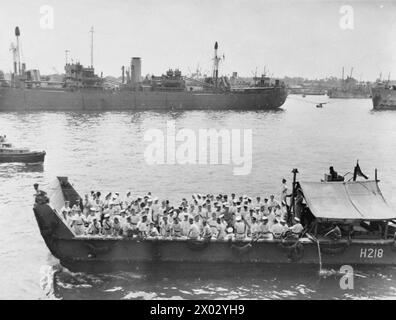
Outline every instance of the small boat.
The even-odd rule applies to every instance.
[[[245,240],[241,241],[227,240],[202,240],[147,238],[143,239],[106,236],[76,236],[60,215],[60,211],[66,200],[73,206],[79,202],[81,198],[66,177],[58,177],[51,189],[49,195],[38,196],[33,210],[42,236],[52,255],[59,259],[61,265],[74,272],[86,272],[91,273],[121,270],[149,270],[153,267],[162,266],[162,270],[168,270],[164,265],[186,269],[195,267],[203,270],[207,267],[226,266],[226,269],[249,266],[282,265],[320,266],[365,265],[396,265],[396,246],[394,237],[396,214],[387,204],[380,191],[377,179],[368,181],[332,181],[328,179],[320,182],[298,182],[295,177],[299,170],[293,169],[294,174],[290,216],[300,217],[305,230],[301,236],[296,238]],[[342,228],[342,236],[337,239],[326,237],[324,230],[336,223]],[[345,225],[351,228],[347,231],[343,230]]]
[[[4,137],[0,137],[0,163],[26,163],[30,164],[35,163],[43,163],[46,153],[45,151],[32,151],[27,148],[16,148],[10,143],[6,141]]]

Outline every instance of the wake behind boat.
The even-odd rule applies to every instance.
[[[216,210],[211,213],[221,220],[227,219],[227,235],[223,237],[189,236],[176,236],[173,232],[169,234],[162,234],[163,223],[157,227],[152,221],[151,228],[158,228],[154,235],[149,232],[134,234],[114,232],[108,214],[93,215],[93,228],[87,226],[89,231],[98,228],[97,232],[83,232],[82,213],[77,211],[75,218],[70,216],[71,226],[67,221],[64,204],[70,201],[70,207],[78,208],[81,204],[81,198],[66,177],[58,177],[48,197],[45,192],[38,191],[34,211],[41,234],[48,248],[63,266],[73,271],[96,272],[106,270],[133,270],[139,268],[144,270],[163,264],[175,265],[181,268],[223,266],[232,267],[274,264],[283,265],[325,265],[338,266],[347,264],[354,265],[396,265],[395,227],[396,213],[388,207],[378,186],[378,180],[356,181],[356,173],[354,181],[345,181],[332,170],[323,182],[298,182],[295,177],[299,170],[293,170],[294,175],[290,206],[283,204],[288,222],[294,221],[294,225],[285,232],[278,232],[285,222],[282,218],[278,218],[277,209],[267,210],[270,206],[262,205],[263,210],[250,209],[250,214],[240,214],[240,207],[250,207],[250,198],[241,196],[242,202],[239,206],[237,198],[220,195],[216,198]],[[174,209],[164,212],[164,217],[172,217],[177,220],[180,213],[188,211],[185,199],[174,217]],[[150,208],[150,198],[146,195],[131,202],[139,204],[147,202]],[[278,227],[265,228],[269,220]],[[143,213],[139,222],[146,221],[147,214]],[[199,197],[211,203],[213,197]],[[240,225],[246,225],[245,232],[240,232]],[[231,208],[236,208],[236,213],[230,214]],[[113,222],[121,218],[116,213]],[[258,229],[257,220],[264,226]],[[146,206],[142,205],[142,212],[147,211]],[[121,211],[124,216],[129,207]]]
[[[14,147],[11,143],[7,142],[5,136],[0,136],[0,163],[26,163],[28,164],[43,163],[45,158],[46,152],[44,151],[32,151],[27,148],[18,148]]]

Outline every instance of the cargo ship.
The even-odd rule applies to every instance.
[[[332,180],[328,175],[326,181],[316,182],[297,182],[296,177],[298,170],[294,169],[291,213],[292,217],[300,216],[305,231],[298,237],[277,239],[273,238],[236,240],[216,240],[151,237],[143,238],[115,236],[93,236],[85,235],[77,236],[66,223],[61,213],[65,201],[69,201],[71,206],[78,205],[81,197],[76,191],[67,177],[58,177],[48,194],[37,195],[33,210],[42,236],[50,252],[60,261],[61,265],[72,271],[97,272],[113,270],[138,270],[143,271],[158,267],[164,270],[166,265],[185,269],[196,268],[203,270],[207,268],[226,266],[226,269],[241,267],[273,265],[306,266],[322,265],[326,266],[357,265],[396,265],[396,247],[394,235],[396,214],[386,203],[378,186],[378,180],[355,181]],[[325,237],[323,230],[336,224],[343,230],[337,239]]]
[[[371,93],[373,105],[373,109],[378,110],[396,110],[396,86],[392,85],[386,85],[382,83],[376,83],[378,84],[371,89]]]
[[[15,33],[17,40],[17,44],[14,48],[14,70],[10,80],[0,79],[0,111],[26,111],[45,110],[58,111],[81,110],[96,110],[100,111],[117,110],[198,110],[202,109],[217,110],[260,110],[277,109],[283,105],[287,97],[287,87],[277,79],[273,82],[268,78],[264,76],[256,83],[242,88],[232,88],[228,78],[219,76],[219,63],[222,59],[218,54],[218,43],[215,44],[213,74],[201,80],[192,79],[200,90],[195,90],[186,84],[188,79],[178,70],[170,70],[161,76],[142,79],[141,70],[141,57],[132,58],[130,68],[122,67],[122,80],[110,82],[100,76],[96,75],[91,57],[91,67],[85,67],[79,63],[69,63],[66,57],[65,75],[56,81],[50,79],[42,80],[38,70],[26,70],[26,64],[20,62],[19,55],[19,40],[20,32],[17,26]]]
[[[344,79],[344,67],[342,70],[342,78],[339,86],[332,88],[328,90],[328,97],[335,99],[366,99],[370,98],[370,86],[366,83],[359,82],[359,81],[352,77],[353,69],[352,67],[350,75]]]

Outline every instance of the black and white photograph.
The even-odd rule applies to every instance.
[[[74,0],[2,0],[0,4],[0,269],[0,300],[146,300],[141,319],[216,315],[241,318],[253,314],[246,300],[396,300],[396,1],[389,0]]]

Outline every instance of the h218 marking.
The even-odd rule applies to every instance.
[[[360,254],[360,258],[366,258],[370,259],[381,258],[383,257],[383,249],[379,248],[380,249],[374,248],[376,249],[370,248],[361,248]]]

